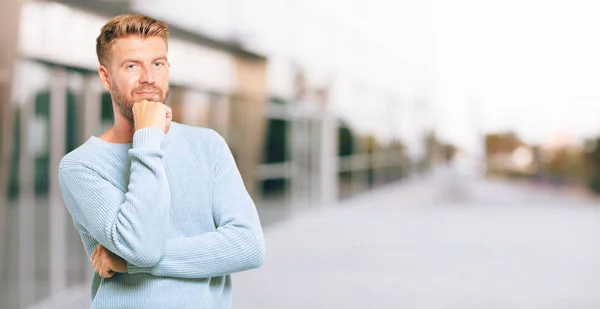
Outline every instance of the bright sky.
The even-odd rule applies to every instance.
[[[528,140],[534,142],[544,141],[557,133],[566,132],[578,137],[600,134],[600,43],[598,36],[600,3],[596,1],[565,1],[517,0],[489,1],[471,0],[445,1],[439,0],[438,5],[439,48],[438,53],[439,93],[441,119],[440,129],[448,136],[461,141],[466,140],[465,123],[458,121],[470,105],[478,106],[481,128],[489,130],[513,129]]]
[[[544,142],[557,133],[569,133],[578,138],[600,134],[600,78],[600,17],[600,2],[579,0],[505,0],[501,1],[467,0],[375,0],[369,1],[327,0],[258,0],[186,1],[149,0],[142,2],[152,10],[176,17],[180,24],[225,37],[237,28],[252,46],[275,58],[283,58],[305,62],[312,71],[327,76],[327,68],[346,72],[349,84],[364,75],[373,76],[365,87],[374,91],[383,89],[420,87],[411,74],[412,70],[424,70],[432,79],[433,91],[427,92],[436,108],[435,123],[441,136],[470,150],[479,148],[474,131],[478,125],[482,130],[513,130],[530,142]],[[362,127],[374,129],[381,126],[381,110],[385,115],[385,107],[374,108],[380,113],[368,116],[360,102],[349,100],[344,110],[363,122]],[[408,120],[416,121],[403,107],[396,110],[406,113],[398,118],[405,133],[416,126]],[[403,79],[392,80],[395,72],[399,72]],[[408,95],[413,101],[415,91]]]

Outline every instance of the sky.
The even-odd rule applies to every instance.
[[[418,80],[427,79],[432,86],[423,88],[432,107],[428,121],[433,122],[440,136],[470,151],[478,152],[481,148],[477,132],[513,130],[530,143],[547,143],[556,135],[570,135],[577,139],[600,134],[600,122],[596,121],[600,112],[600,42],[598,38],[600,2],[595,1],[573,0],[514,0],[494,1],[472,0],[374,0],[370,1],[314,0],[223,0],[218,2],[205,0],[191,2],[180,0],[181,5],[172,5],[178,0],[146,0],[144,6],[168,14],[184,26],[220,37],[227,37],[235,33],[251,47],[277,59],[283,58],[305,63],[316,76],[329,76],[331,70],[344,71],[348,85],[365,73],[374,76],[367,84],[358,86],[375,91],[393,88],[421,89]],[[381,117],[386,111],[385,106],[366,105],[349,98],[344,109],[350,118],[359,119],[366,130],[382,130]],[[402,132],[413,134],[417,126],[414,106],[403,101],[404,106],[395,108]],[[420,94],[412,92],[405,96],[413,100]],[[370,107],[376,112],[368,113]]]
[[[493,1],[457,0],[453,1],[439,1],[437,6],[438,38],[439,45],[437,65],[439,110],[443,120],[439,123],[440,129],[455,140],[466,140],[465,124],[458,121],[464,111],[471,109],[481,128],[489,131],[513,130],[528,141],[538,143],[545,143],[558,134],[568,134],[578,138],[600,134],[600,122],[596,120],[600,114],[600,43],[597,32],[600,27],[600,21],[597,17],[600,7],[598,1],[561,1],[515,0]]]

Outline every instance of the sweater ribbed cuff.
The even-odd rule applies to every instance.
[[[133,139],[132,148],[150,148],[159,149],[163,140],[165,137],[165,133],[159,129],[149,127],[151,128],[145,128],[137,130],[134,134]]]
[[[150,268],[148,267],[140,267],[132,264],[128,262],[127,265],[127,273],[129,274],[148,273],[150,272]]]

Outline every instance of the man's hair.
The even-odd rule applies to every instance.
[[[111,46],[116,39],[132,35],[138,35],[144,37],[158,36],[164,39],[167,44],[169,33],[168,24],[150,17],[138,14],[125,14],[114,17],[101,28],[101,32],[96,41],[96,51],[99,62],[104,65],[108,59]]]

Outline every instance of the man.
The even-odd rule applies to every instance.
[[[255,206],[245,188],[230,151],[224,139],[213,130],[188,126],[171,121],[171,109],[164,104],[169,92],[169,63],[167,59],[168,26],[162,22],[142,15],[123,15],[114,18],[104,25],[98,38],[96,48],[99,61],[99,75],[104,88],[111,93],[115,115],[115,125],[99,137],[93,136],[61,160],[59,171],[61,194],[96,271],[91,286],[92,308],[231,308],[231,274],[262,266],[265,249],[263,234]]]

